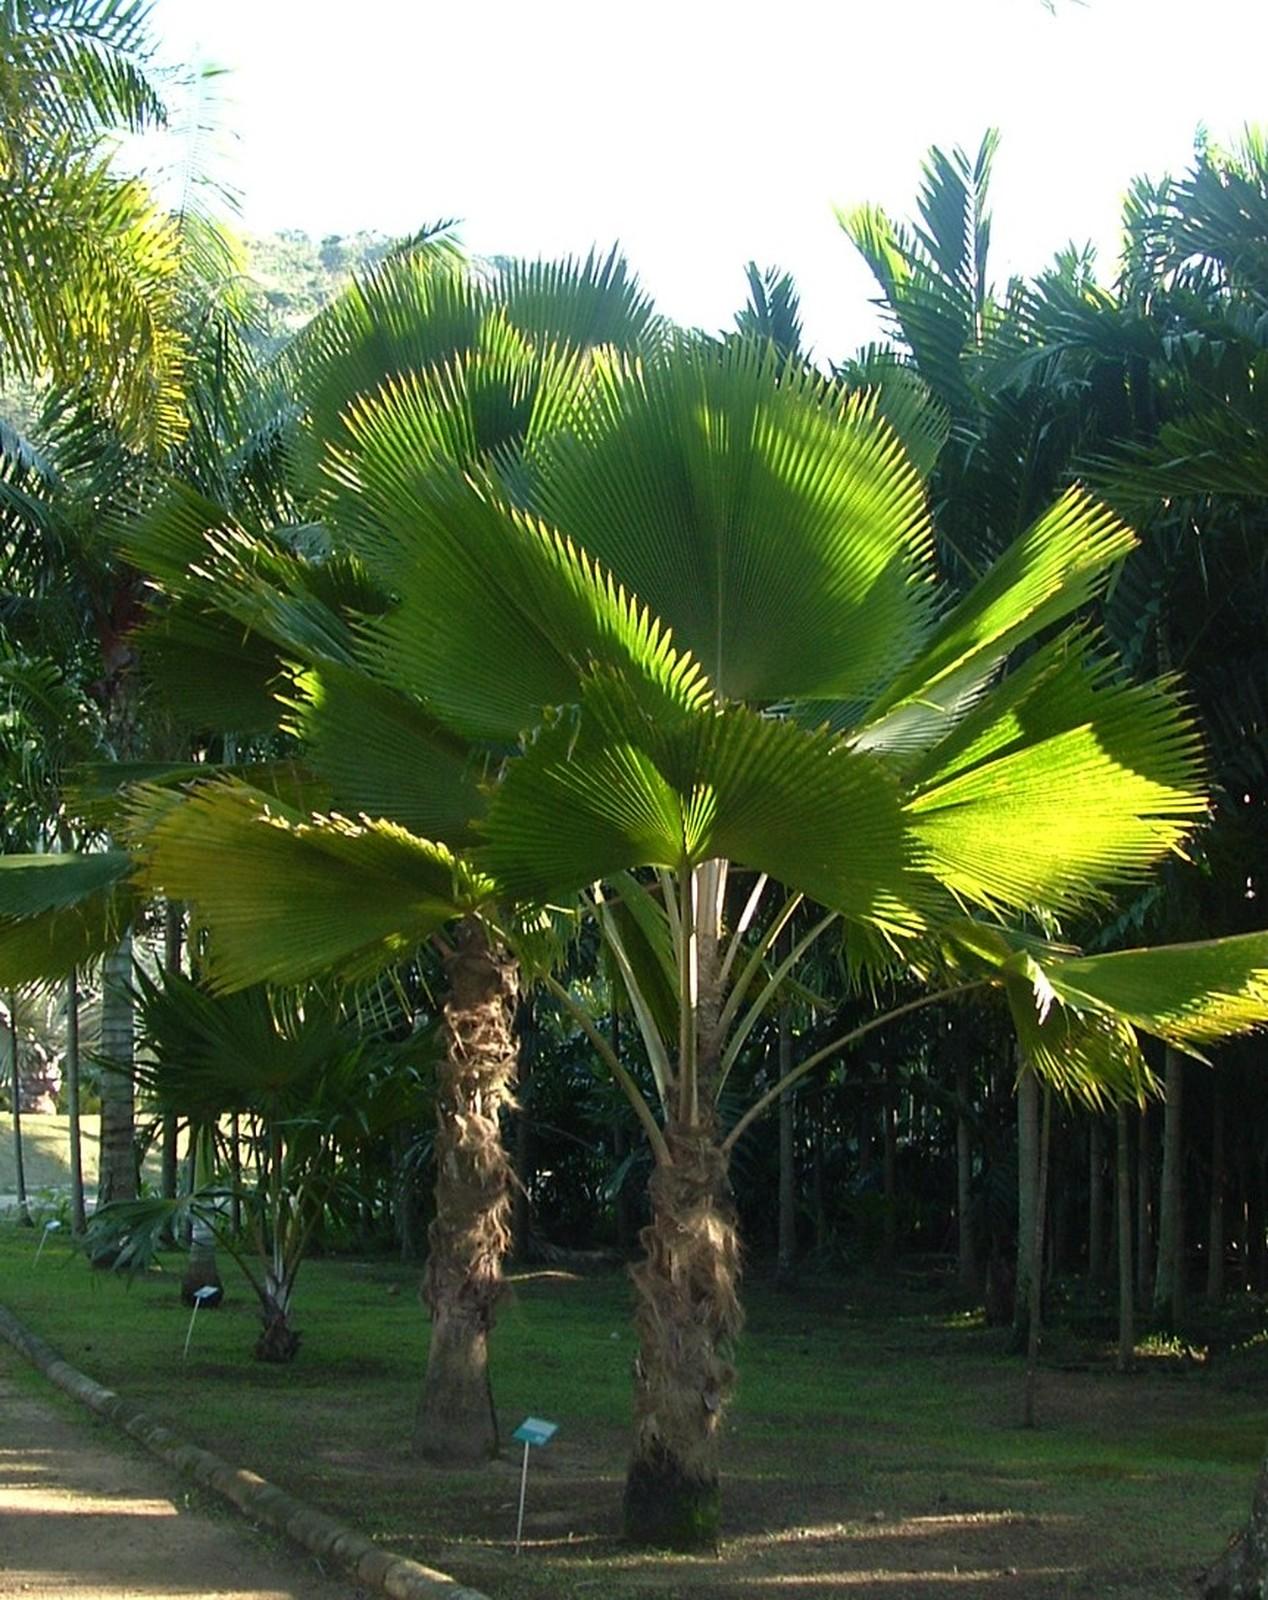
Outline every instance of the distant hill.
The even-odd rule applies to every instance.
[[[272,235],[248,236],[244,239],[250,274],[261,290],[266,309],[267,340],[271,348],[281,344],[332,299],[357,270],[372,265],[390,251],[395,241],[390,237],[372,232],[328,236],[318,241],[299,230],[286,230]]]

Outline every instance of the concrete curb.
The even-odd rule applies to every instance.
[[[361,1583],[396,1600],[489,1600],[486,1596],[436,1570],[386,1550],[327,1515],[312,1508],[252,1472],[238,1468],[213,1453],[186,1443],[123,1396],[103,1387],[64,1361],[50,1345],[26,1328],[7,1308],[0,1304],[0,1334],[61,1390],[122,1430],[182,1476],[211,1491],[254,1520],[282,1534],[320,1559],[338,1563]]]

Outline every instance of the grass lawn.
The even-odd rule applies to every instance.
[[[533,1456],[523,1557],[511,1556],[519,1464],[515,1453],[479,1472],[437,1475],[411,1461],[405,1448],[425,1350],[426,1322],[415,1293],[418,1272],[390,1261],[314,1260],[303,1268],[297,1318],[306,1342],[290,1369],[253,1362],[254,1309],[232,1276],[226,1305],[199,1318],[188,1362],[180,1360],[189,1314],[178,1304],[175,1269],[132,1286],[87,1268],[55,1234],[36,1268],[32,1233],[0,1225],[0,1299],[91,1376],[136,1398],[190,1439],[252,1468],[398,1550],[439,1566],[496,1597],[790,1597],[1081,1596],[1160,1600],[1191,1595],[1193,1577],[1243,1519],[1268,1422],[1268,1395],[1232,1391],[1203,1369],[1121,1377],[1100,1369],[1043,1372],[1038,1431],[1020,1429],[1021,1365],[1000,1353],[1000,1338],[961,1314],[929,1312],[930,1300],[858,1284],[820,1285],[791,1300],[750,1282],[748,1327],[740,1351],[741,1386],[726,1447],[726,1542],[719,1559],[665,1558],[626,1552],[615,1539],[626,1447],[632,1341],[624,1277],[529,1273],[516,1280],[493,1341],[495,1389],[506,1433],[529,1411],[560,1423],[557,1441]]]

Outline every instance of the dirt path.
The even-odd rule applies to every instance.
[[[21,1358],[0,1345],[0,1600],[189,1600],[193,1597],[217,1597],[221,1600],[364,1600],[365,1592],[352,1581],[322,1577],[311,1558],[270,1545],[239,1519],[180,1508],[184,1486],[173,1487],[161,1467],[92,1422],[64,1415],[62,1409],[31,1397],[13,1378]]]

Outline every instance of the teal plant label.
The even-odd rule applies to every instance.
[[[512,1436],[515,1441],[534,1446],[543,1446],[551,1440],[558,1430],[557,1424],[538,1418],[530,1416],[521,1423]]]

